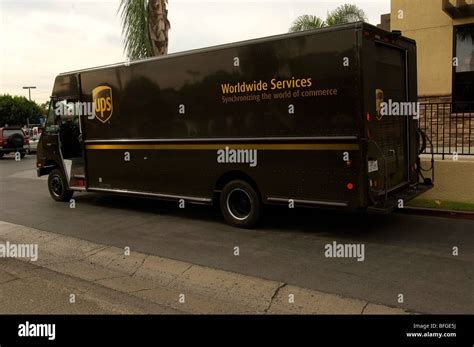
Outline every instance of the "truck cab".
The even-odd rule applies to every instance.
[[[71,98],[52,98],[44,129],[39,141],[37,149],[37,172],[38,176],[49,175],[49,183],[48,185],[52,198],[58,201],[68,201],[72,195],[74,190],[85,190],[84,162],[83,157],[82,134],[80,122],[80,116],[76,115],[72,110],[68,110],[67,105],[74,105],[75,99]]]

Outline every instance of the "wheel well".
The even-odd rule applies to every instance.
[[[215,196],[219,195],[226,184],[233,180],[239,179],[248,182],[254,188],[258,195],[261,201],[262,201],[262,196],[259,188],[254,179],[253,179],[248,175],[241,171],[234,170],[236,171],[231,171],[227,172],[220,176],[220,177],[217,181],[214,190],[214,196]]]
[[[47,160],[44,165],[43,169],[41,171],[41,175],[48,175],[52,170],[56,168],[60,168],[60,167],[57,162],[56,162],[53,160]]]

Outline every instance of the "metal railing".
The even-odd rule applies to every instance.
[[[472,103],[420,103],[420,110],[419,126],[431,140],[433,146],[431,150],[428,146],[424,152],[425,154],[437,154],[442,155],[442,160],[447,155],[474,155],[474,102]]]

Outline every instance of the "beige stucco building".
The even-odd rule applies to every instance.
[[[451,102],[474,101],[474,0],[391,0],[391,14],[382,16],[380,27],[390,30],[400,30],[404,36],[415,39],[417,43],[418,59],[418,94],[421,101],[438,102]]]

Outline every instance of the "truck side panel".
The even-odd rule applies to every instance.
[[[327,32],[310,34],[160,59],[124,66],[81,73],[82,95],[83,101],[93,101],[92,91],[99,86],[111,87],[113,111],[108,121],[86,120],[83,132],[88,164],[87,187],[108,190],[122,190],[210,198],[214,189],[219,189],[220,179],[230,173],[247,177],[257,185],[265,202],[285,202],[289,199],[307,200],[327,205],[358,207],[361,203],[359,181],[363,166],[359,159],[360,86],[357,43],[354,28]],[[253,167],[247,163],[217,163],[217,151],[226,147],[257,151],[257,164]],[[269,89],[265,91],[224,94],[222,85],[266,81]],[[270,90],[279,81],[290,81],[294,78],[311,82],[310,86]],[[242,96],[260,96],[259,100],[238,100]],[[130,161],[125,160],[126,151],[130,154]],[[267,100],[262,98],[262,93],[272,98]]]

